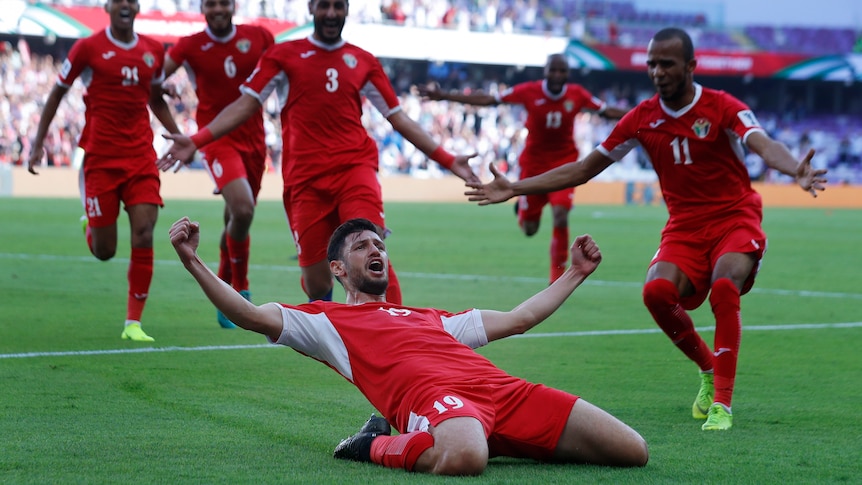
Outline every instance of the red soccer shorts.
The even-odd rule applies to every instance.
[[[127,159],[127,165],[131,167],[144,167],[136,172],[113,169],[99,169],[101,159],[115,161],[116,157],[108,157],[86,154],[84,166],[83,185],[84,203],[90,227],[107,227],[117,222],[121,201],[126,208],[139,204],[150,204],[163,206],[163,201],[160,195],[160,180],[154,159],[147,157],[139,160]]]
[[[499,384],[474,385],[455,391],[443,388],[429,389],[421,393],[411,410],[400,415],[409,416],[410,421],[404,425],[404,432],[427,430],[429,426],[435,426],[448,419],[458,417],[472,417],[478,419],[482,424],[488,439],[490,457],[499,456],[523,457],[546,461],[551,459],[567,423],[577,396],[539,384],[535,384],[513,377],[510,382]]]
[[[549,204],[552,206],[561,206],[566,208],[566,210],[570,210],[573,205],[574,187],[545,194],[535,194],[520,196],[518,202],[518,218],[519,222],[530,221],[537,221],[541,219],[543,209],[545,205]]]
[[[545,205],[558,206],[564,207],[568,212],[572,207],[575,188],[571,187],[545,194],[533,194],[520,197],[518,201],[518,219],[520,223],[527,221],[537,221],[541,219],[543,209]],[[521,167],[520,179],[531,177],[542,173],[573,160],[577,160],[577,152],[572,159],[560,158],[552,160],[533,161],[524,156],[519,160]]]
[[[761,260],[767,248],[767,238],[761,227],[759,218],[751,217],[737,217],[720,221],[711,222],[697,232],[669,231],[663,233],[660,246],[650,265],[663,261],[675,264],[688,278],[695,289],[695,294],[681,298],[681,305],[688,310],[696,309],[704,302],[710,290],[713,270],[718,258],[727,253],[751,253],[756,257],[757,261],[747,279],[740,294],[745,294],[751,289],[759,269]]]
[[[203,149],[205,166],[219,193],[231,181],[242,178],[248,181],[255,199],[256,200],[261,188],[262,178],[265,171],[266,159],[265,147],[251,147],[239,146],[236,141],[228,137],[224,137],[209,144]]]
[[[293,234],[297,250],[299,266],[305,267],[324,261],[330,236],[341,223],[353,218],[365,218],[383,228],[385,227],[382,193],[376,170],[367,166],[354,166],[304,184],[291,186],[285,190],[289,201],[285,203],[289,224]]]

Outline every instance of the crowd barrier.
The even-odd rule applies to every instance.
[[[69,168],[42,167],[36,176],[29,174],[23,167],[0,164],[0,196],[10,197],[55,197],[78,198],[78,172]],[[762,195],[765,206],[782,207],[842,208],[862,208],[862,185],[827,185],[827,189],[815,199],[793,184],[781,185],[756,183],[755,188]],[[437,179],[423,179],[407,176],[380,177],[385,201],[414,202],[466,202],[465,187],[461,180],[453,176]],[[662,204],[658,184],[595,181],[576,188],[575,205]],[[211,199],[217,196],[212,195],[213,184],[204,170],[187,170],[176,173],[162,174],[162,194],[165,200],[200,199]],[[282,182],[280,173],[266,173],[264,178],[260,195],[260,200],[281,200]]]

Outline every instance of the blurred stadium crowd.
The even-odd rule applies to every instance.
[[[350,17],[353,22],[384,23],[423,28],[445,28],[476,31],[509,33],[513,32],[560,36],[592,42],[630,46],[644,46],[657,28],[672,25],[686,28],[699,49],[754,50],[822,55],[862,51],[862,30],[850,28],[835,28],[757,24],[735,27],[723,25],[707,4],[692,2],[676,4],[673,12],[666,9],[639,9],[634,2],[620,0],[350,0]],[[238,15],[249,18],[260,17],[274,18],[302,25],[309,20],[306,0],[237,0]],[[199,12],[200,0],[139,0],[142,11],[159,11],[169,15],[179,12]],[[68,6],[102,6],[105,0],[49,0],[43,3]]]
[[[785,33],[775,26],[765,33],[760,27],[748,27],[758,34],[739,36],[726,29],[710,29],[707,14],[645,12],[636,10],[631,2],[590,0],[351,0],[351,21],[400,23],[406,26],[446,27],[489,31],[551,33],[612,43],[646,43],[655,29],[644,25],[682,25],[696,34],[698,46],[717,48],[723,45],[738,50],[755,38],[777,52],[783,49]],[[525,138],[523,108],[505,105],[477,108],[454,103],[422,101],[410,86],[416,79],[389,69],[396,89],[400,91],[403,108],[451,151],[461,153],[479,152],[476,163],[480,173],[493,161],[514,177],[518,173],[517,158]],[[28,152],[44,100],[57,78],[60,59],[23,52],[10,45],[0,50],[0,161],[20,164]],[[772,113],[756,108],[756,104],[746,99],[755,109],[763,126],[775,137],[789,146],[794,153],[801,153],[813,146],[818,152],[813,164],[829,168],[832,182],[862,184],[862,120],[859,116],[807,115],[796,113]],[[398,135],[376,110],[368,106],[363,115],[366,126],[380,147],[381,174],[400,173],[420,177],[440,177],[440,168]],[[45,140],[49,165],[64,166],[73,164],[71,158],[84,119],[80,82],[71,87],[78,95],[66,96]],[[302,24],[307,20],[307,0],[237,0],[243,15],[276,17]],[[196,100],[182,69],[171,80],[183,95],[172,103],[181,129],[188,134],[198,130],[193,118]],[[601,179],[651,181],[656,177],[645,158],[634,150],[628,159],[601,174]],[[601,117],[582,114],[575,132],[583,154],[588,152],[609,133],[611,125]],[[627,109],[653,93],[648,85],[623,88],[616,84],[591,91],[612,105]],[[506,80],[487,72],[479,76],[439,78],[445,89],[480,89],[492,93],[506,88]],[[277,100],[267,99],[265,123],[272,170],[277,169],[281,147]],[[825,29],[827,41],[801,44],[849,53],[857,39],[840,29]],[[143,10],[156,9],[169,14],[176,11],[197,11],[200,0],[140,0]],[[766,171],[758,156],[750,155],[746,161],[754,180],[779,181],[777,175]],[[48,3],[68,5],[102,5],[104,0],[56,0]],[[160,123],[154,122],[156,153],[165,151]]]
[[[456,103],[425,101],[408,88],[401,93],[402,105],[408,115],[417,120],[451,151],[460,153],[479,152],[476,162],[480,170],[484,170],[488,163],[500,163],[504,170],[514,177],[518,172],[517,158],[527,134],[523,128],[524,111],[520,106],[472,107]],[[25,60],[15,49],[0,53],[0,128],[0,161],[21,164],[29,151],[29,144],[35,132],[42,105],[57,77],[59,62],[48,56],[34,55]],[[862,121],[854,117],[819,116],[796,119],[769,113],[759,113],[761,122],[775,137],[788,145],[794,153],[802,153],[810,147],[818,149],[814,164],[831,168],[830,179],[837,183],[862,183]],[[442,175],[437,164],[428,162],[427,158],[399,136],[375,109],[369,106],[364,111],[365,124],[380,148],[380,174],[407,174],[418,177],[436,177]],[[83,122],[84,105],[80,95],[65,96],[45,142],[48,165],[69,166]],[[193,116],[196,100],[183,70],[170,79],[183,95],[172,103],[178,123],[185,133],[197,131]],[[635,151],[628,158],[601,175],[606,180],[651,181],[654,177],[648,162]],[[600,117],[582,113],[575,133],[582,153],[586,153],[609,133],[611,125]],[[272,171],[278,168],[281,143],[277,101],[272,97],[267,100],[265,121]],[[609,89],[595,94],[617,106],[629,108],[651,93],[645,90],[632,94],[630,100]],[[753,180],[780,181],[776,174],[765,171],[758,157],[751,155],[747,161]],[[162,154],[166,148],[159,134],[163,132],[160,124],[154,120],[156,151]],[[506,84],[491,82],[481,88],[489,92],[505,89]],[[71,89],[80,93],[81,84],[76,82]]]

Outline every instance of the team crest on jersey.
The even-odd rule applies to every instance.
[[[710,127],[711,129],[711,124],[709,120],[705,118],[698,118],[692,126],[692,129],[696,135],[700,138],[705,138],[709,133]]]
[[[251,41],[248,39],[241,39],[236,42],[236,47],[242,54],[248,53],[251,47]]]
[[[346,54],[343,56],[343,60],[348,67],[352,69],[356,67],[358,63],[357,59],[351,54]]]
[[[143,60],[145,64],[149,67],[153,67],[155,63],[155,57],[152,53],[148,52],[143,55]]]
[[[572,112],[574,109],[574,102],[571,100],[566,100],[564,103],[564,108],[566,112]]]

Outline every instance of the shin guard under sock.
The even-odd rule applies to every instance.
[[[715,340],[714,367],[715,401],[730,407],[735,379],[738,355],[741,339],[740,295],[736,286],[727,278],[721,278],[713,283],[709,299],[715,318]]]
[[[550,283],[552,283],[562,275],[566,268],[566,263],[568,259],[569,237],[569,232],[568,226],[563,227],[553,227],[552,237],[550,245]]]
[[[229,260],[231,277],[229,281],[232,287],[238,291],[248,290],[249,284],[247,277],[248,273],[248,269],[250,248],[250,237],[246,237],[244,241],[237,241],[226,234],[226,243]]]
[[[147,298],[153,274],[153,263],[154,255],[153,248],[132,248],[130,260],[127,275],[128,284],[127,311],[126,319],[131,320],[140,321]]]
[[[681,305],[679,293],[675,285],[666,279],[656,279],[644,284],[643,295],[644,302],[657,324],[679,349],[703,371],[707,371],[713,368],[713,357],[709,347],[695,330],[693,322]]]
[[[371,461],[389,468],[401,468],[412,472],[416,463],[422,453],[434,445],[434,438],[426,431],[416,431],[410,433],[393,436],[378,436],[371,443]]]

